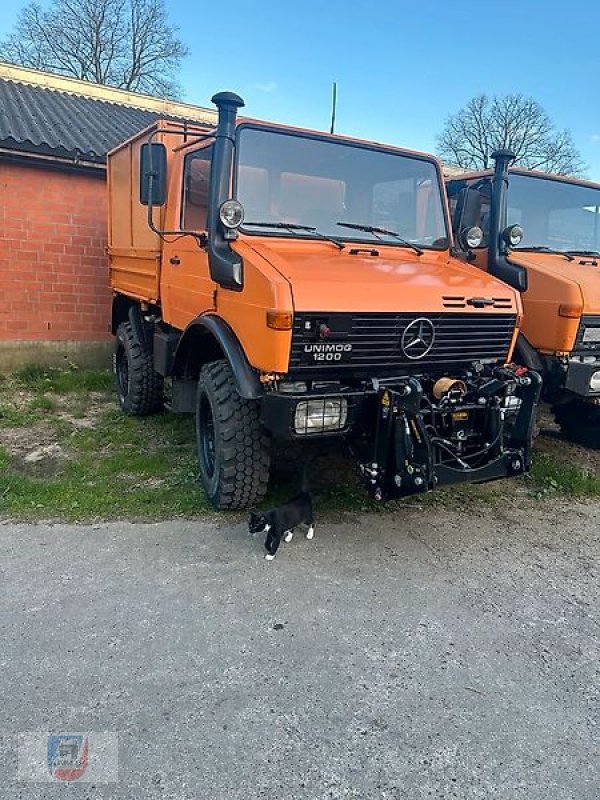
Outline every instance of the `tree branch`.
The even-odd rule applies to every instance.
[[[127,89],[172,97],[178,96],[179,89],[176,79],[182,61],[188,53],[187,47],[178,37],[177,29],[169,24],[164,0],[53,0],[46,11],[33,1],[23,8],[18,17],[13,33],[0,43],[0,58],[26,66]]]

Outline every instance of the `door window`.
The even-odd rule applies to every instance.
[[[181,230],[194,231],[205,231],[207,227],[207,220],[210,170],[213,147],[210,146],[190,154],[185,158],[184,166],[183,195],[181,222]]]

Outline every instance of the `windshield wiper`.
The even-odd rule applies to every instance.
[[[280,221],[276,222],[267,222],[249,221],[242,224],[246,226],[266,227],[282,229],[290,231],[304,231],[313,233],[320,239],[333,243],[342,251],[345,247],[345,243],[333,237],[328,236],[318,231],[316,227]]]
[[[570,251],[563,251],[555,249],[550,248],[546,246],[526,246],[524,247],[512,247],[511,250],[514,251],[524,251],[541,252],[560,255],[564,256],[569,262],[574,260],[573,256]]]
[[[570,250],[565,252],[573,257],[578,256],[600,257],[600,252],[592,250]]]
[[[379,240],[382,237],[377,234],[388,235],[393,237],[397,240],[404,246],[408,247],[414,250],[419,256],[423,255],[424,251],[416,245],[401,237],[397,232],[387,229],[375,226],[339,221],[336,224],[340,226],[358,230],[374,234]]]

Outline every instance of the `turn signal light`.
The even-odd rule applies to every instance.
[[[559,316],[567,318],[578,319],[580,318],[583,312],[583,305],[579,304],[560,304],[558,311]]]
[[[267,311],[267,326],[272,329],[277,330],[291,330],[293,322],[293,315],[291,312]]]

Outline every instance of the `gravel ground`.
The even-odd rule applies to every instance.
[[[263,561],[261,542],[248,537],[244,526],[178,521],[151,525],[118,523],[89,526],[0,524],[0,709],[3,733],[0,749],[1,798],[98,798],[231,800],[257,798],[439,798],[523,800],[597,800],[600,794],[599,719],[600,612],[598,572],[600,504],[512,502],[493,508],[456,511],[425,507],[319,523],[313,543],[298,536],[270,563]],[[118,783],[43,784],[17,781],[17,744],[23,731],[115,732],[118,737]]]

